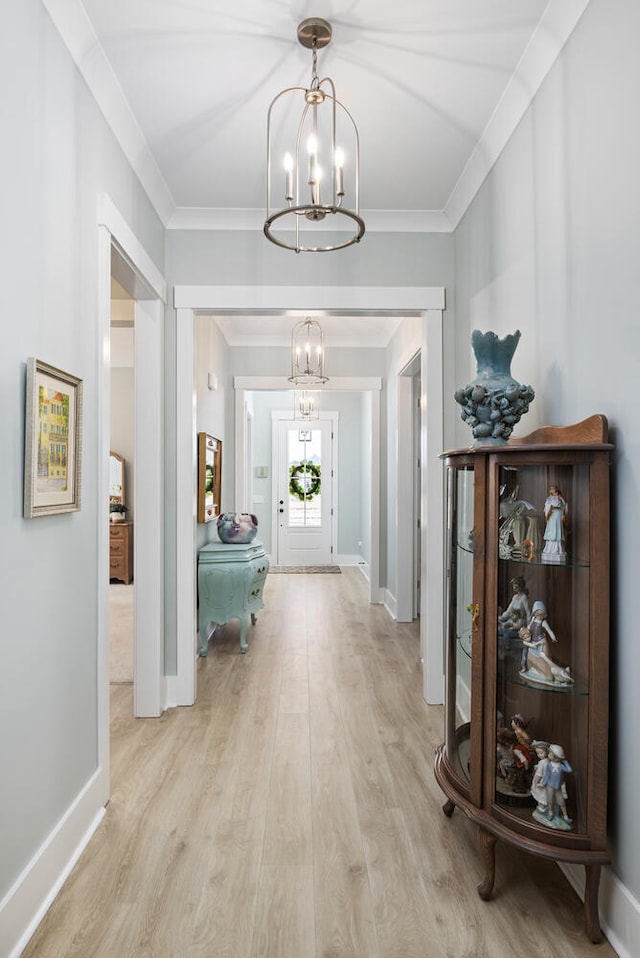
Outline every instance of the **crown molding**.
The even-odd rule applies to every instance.
[[[175,208],[175,203],[168,187],[100,43],[86,12],[80,0],[41,0],[44,6],[72,57],[103,115],[165,228]]]
[[[537,93],[591,0],[550,0],[548,5],[499,101],[452,192],[445,207],[445,214],[451,225],[451,229],[455,230]]]
[[[398,315],[445,309],[445,287],[370,287],[348,286],[333,287],[291,286],[255,286],[247,287],[225,286],[177,285],[173,287],[175,309],[193,309],[229,315],[233,311],[238,309],[243,313],[254,311],[267,312],[274,307],[279,314],[290,310],[296,315],[310,311],[317,312],[326,309],[343,313],[355,310],[375,316],[388,310]]]
[[[398,211],[376,210],[361,211],[368,232],[452,232],[457,226],[515,130],[587,7],[590,0],[550,0],[499,102],[442,211]],[[178,208],[125,97],[80,0],[41,0],[45,7],[159,217],[166,229],[213,230],[262,230],[265,210],[235,209]],[[335,231],[340,227],[328,222],[324,228]]]

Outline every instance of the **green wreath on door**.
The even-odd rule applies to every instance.
[[[301,501],[310,500],[321,491],[321,467],[308,460],[302,460],[299,464],[291,466],[289,471],[290,477],[289,490],[292,495],[298,497]]]

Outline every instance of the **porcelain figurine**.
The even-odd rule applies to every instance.
[[[561,491],[556,485],[552,484],[549,489],[549,493],[544,505],[544,515],[546,524],[544,532],[545,545],[542,554],[542,562],[548,562],[565,563],[567,557],[565,548],[566,528],[568,509],[567,503],[563,496]]]
[[[531,616],[527,589],[525,579],[521,576],[516,576],[511,581],[513,595],[510,602],[506,609],[498,617],[499,631],[514,637],[522,627],[527,626]]]
[[[564,781],[565,774],[573,771],[572,767],[566,758],[563,747],[557,744],[550,744],[548,750],[548,760],[540,779],[540,786],[545,788],[547,806],[546,811],[534,810],[533,817],[539,822],[551,828],[563,830],[572,830],[572,820],[568,814],[566,805],[567,793],[566,785]]]
[[[563,667],[559,665],[551,658],[549,640],[555,643],[557,639],[547,619],[547,611],[544,603],[538,600],[534,603],[531,618],[528,626],[520,630],[520,636],[523,642],[523,647],[521,667],[521,674],[534,680],[543,681],[547,684],[571,685],[573,681],[569,667]]]
[[[549,761],[548,755],[549,743],[542,741],[535,741],[531,743],[537,759],[531,785],[531,795],[535,799],[537,807],[536,810],[541,813],[546,813],[548,809],[547,794],[546,787],[542,783],[546,767]]]
[[[534,754],[532,748],[531,739],[527,731],[528,721],[518,712],[511,718],[511,727],[516,740],[512,746],[515,768],[513,783],[513,790],[522,793],[527,793],[530,789],[531,772],[534,764]]]

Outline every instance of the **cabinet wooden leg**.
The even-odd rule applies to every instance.
[[[585,889],[584,908],[586,933],[591,942],[596,943],[601,942],[603,938],[599,921],[598,897],[601,868],[600,864],[587,864],[585,867]]]
[[[496,837],[482,828],[478,828],[477,838],[485,869],[485,876],[483,880],[477,887],[478,894],[484,900],[488,900],[491,896],[495,880],[495,851]]]
[[[443,812],[447,817],[451,817],[455,809],[455,804],[451,800],[447,800],[443,806]]]

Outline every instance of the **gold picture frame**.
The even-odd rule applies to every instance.
[[[197,517],[199,523],[207,523],[217,518],[221,512],[221,467],[222,441],[204,432],[199,432],[198,437],[198,506]]]
[[[24,496],[23,516],[27,518],[77,511],[81,508],[82,401],[83,384],[81,379],[30,356],[27,362],[25,421]]]

